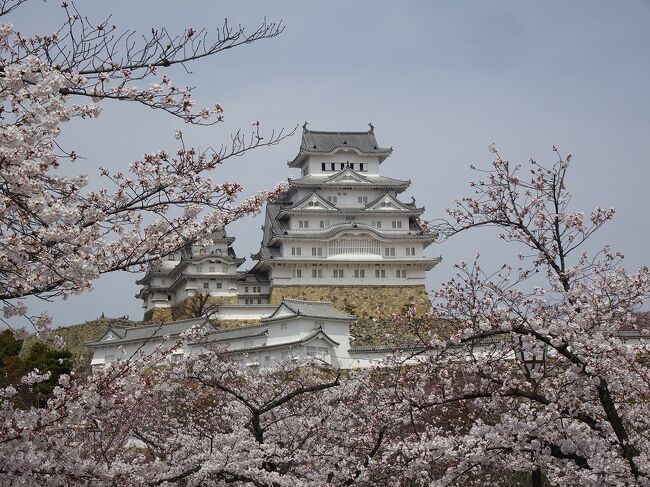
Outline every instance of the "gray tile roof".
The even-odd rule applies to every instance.
[[[319,131],[312,131],[305,129],[303,132],[299,154],[288,164],[295,167],[304,154],[332,153],[338,149],[355,149],[364,154],[380,156],[381,160],[385,159],[392,152],[392,148],[384,148],[379,146],[375,137],[373,130],[363,132]]]
[[[238,282],[247,283],[269,283],[270,281],[269,277],[267,273],[261,273],[246,271],[242,271],[237,273]]]
[[[177,336],[194,326],[199,326],[206,325],[210,328],[213,328],[206,318],[195,318],[191,319],[161,324],[157,324],[130,328],[118,327],[111,327],[106,333],[112,332],[118,337],[109,341],[98,341],[87,343],[86,346],[95,346],[105,344],[109,344],[162,338],[166,335],[172,337]]]
[[[310,174],[309,175],[296,179],[289,178],[289,186],[299,187],[326,186],[368,186],[370,185],[378,187],[393,188],[407,188],[410,184],[410,180],[400,180],[380,175],[362,175],[367,182],[361,181],[357,182],[348,180],[342,181],[327,181],[333,177],[326,177]]]
[[[282,256],[280,248],[276,247],[262,246],[259,252],[251,255],[251,259],[257,260],[261,259],[264,260],[281,258]]]
[[[232,340],[236,339],[257,337],[266,335],[268,333],[268,329],[266,325],[254,324],[256,325],[243,326],[235,328],[223,329],[218,329],[207,334],[205,338],[200,341],[204,342],[219,342]]]
[[[351,320],[355,318],[334,307],[331,302],[311,301],[291,299],[284,299],[278,309],[280,309],[283,304],[297,315],[313,318],[333,319],[344,320]],[[262,322],[273,320],[273,316],[267,318],[263,318]]]
[[[321,329],[315,329],[298,339],[290,341],[272,344],[266,344],[252,347],[242,348],[233,348],[232,350],[228,350],[228,353],[239,353],[261,351],[280,348],[289,347],[300,344],[306,343],[320,336],[334,346],[338,346],[340,344],[330,337]]]

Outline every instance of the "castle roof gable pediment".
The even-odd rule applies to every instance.
[[[315,192],[304,198],[291,207],[286,208],[286,210],[303,210],[307,211],[312,210],[337,210],[336,206],[327,201]]]
[[[416,209],[414,205],[407,205],[401,202],[394,197],[390,193],[386,193],[367,205],[365,209],[368,210],[377,210],[404,211],[413,212],[414,209]]]
[[[372,182],[366,177],[347,167],[334,174],[326,179],[324,183],[346,183],[344,182],[359,183],[372,184]]]

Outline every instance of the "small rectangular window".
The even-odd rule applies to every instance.
[[[201,273],[202,271],[202,265],[196,265],[196,272]]]
[[[354,163],[350,163],[350,167],[353,171],[355,168],[354,166],[356,165]]]
[[[331,171],[335,171],[336,170],[335,167],[335,163],[330,163],[330,167]]]
[[[223,288],[222,287],[222,282],[217,282],[216,284],[216,288],[219,289]]]
[[[322,171],[326,171],[326,163],[322,163],[321,166]]]
[[[340,163],[340,168],[341,170],[345,168],[345,164],[344,163]]]
[[[365,165],[364,163],[360,163],[360,171],[364,172],[365,170]]]
[[[205,289],[209,289],[209,282],[204,282],[203,284],[203,288]]]

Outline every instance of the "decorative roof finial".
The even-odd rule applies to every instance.
[[[370,128],[369,132],[370,134],[374,134],[374,126],[371,122],[368,124]]]
[[[307,127],[309,122],[305,121],[302,127],[303,129],[303,133],[306,133],[308,131]]]

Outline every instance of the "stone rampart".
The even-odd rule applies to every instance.
[[[378,317],[384,318],[394,313],[404,313],[409,307],[414,306],[418,315],[427,311],[431,304],[424,285],[404,286],[337,286],[331,285],[311,286],[273,286],[271,290],[270,299],[271,304],[279,304],[283,298],[288,298],[318,301],[331,301],[338,309],[354,315],[360,319]]]

